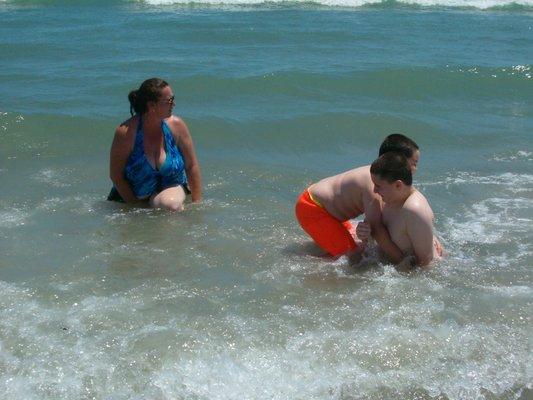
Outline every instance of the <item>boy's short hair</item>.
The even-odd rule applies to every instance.
[[[412,184],[412,173],[407,159],[401,152],[387,152],[374,161],[371,165],[370,170],[371,174],[376,175],[390,183],[400,180],[406,185],[411,186]]]
[[[379,156],[391,151],[398,152],[402,154],[407,158],[411,158],[415,152],[415,151],[419,149],[418,145],[411,139],[402,134],[398,133],[394,133],[386,137],[382,143],[379,149]]]

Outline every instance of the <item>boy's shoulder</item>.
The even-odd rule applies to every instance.
[[[402,209],[405,214],[409,216],[423,218],[428,218],[433,221],[433,213],[429,203],[426,198],[422,193],[415,189],[414,193],[410,195],[403,205]]]

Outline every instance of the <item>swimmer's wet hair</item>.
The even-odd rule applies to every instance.
[[[129,93],[128,97],[130,104],[130,112],[133,117],[134,114],[140,115],[144,114],[148,109],[148,102],[157,102],[160,98],[161,90],[169,85],[167,82],[159,78],[152,78],[145,80],[137,90],[133,90]]]
[[[386,137],[382,143],[379,149],[379,156],[391,151],[398,152],[402,154],[407,158],[411,158],[415,152],[415,151],[419,149],[418,145],[411,139],[404,135],[399,133],[394,133]]]
[[[401,152],[387,152],[373,162],[370,169],[371,174],[377,175],[381,179],[385,180],[389,183],[392,183],[400,179],[405,185],[412,186],[412,173],[407,159]]]

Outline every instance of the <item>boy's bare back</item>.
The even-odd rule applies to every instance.
[[[373,192],[373,185],[370,174],[370,166],[367,165],[350,170],[337,175],[326,178],[312,185],[309,189],[312,196],[333,216],[341,221],[352,219],[364,213],[369,208],[369,204],[378,197]]]

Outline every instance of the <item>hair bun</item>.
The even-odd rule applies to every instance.
[[[138,105],[139,91],[137,90],[133,90],[129,92],[128,98],[130,105],[130,112],[133,117],[134,112],[138,112],[138,108],[137,103]]]
[[[152,78],[145,80],[137,90],[133,90],[129,93],[128,97],[130,104],[130,112],[132,116],[135,114],[141,115],[147,111],[148,107],[148,102],[156,102],[159,98],[161,89],[169,85],[167,82],[159,78]]]

